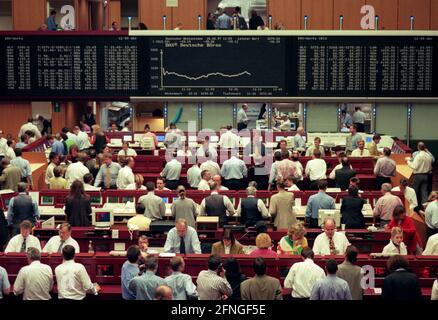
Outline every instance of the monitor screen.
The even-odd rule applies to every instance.
[[[372,142],[372,137],[368,137],[367,135],[365,142],[368,143]]]
[[[90,199],[91,205],[101,205],[102,203],[102,197],[100,196],[90,196]]]
[[[119,201],[118,197],[108,197],[106,202],[109,203],[119,203]]]
[[[122,203],[133,202],[134,202],[134,197],[123,197],[122,199]]]
[[[163,201],[165,204],[169,203],[169,198],[167,197],[161,197]]]
[[[275,142],[279,142],[285,139],[285,137],[283,136],[276,136],[275,141]]]
[[[41,205],[54,205],[54,197],[52,196],[42,196],[41,199]]]
[[[95,212],[95,222],[98,223],[106,222],[110,223],[111,221],[111,213],[110,211],[106,211],[104,212]]]
[[[11,198],[8,198],[4,200],[4,204],[6,208],[8,208]]]
[[[157,142],[164,142],[165,140],[165,135],[157,135]]]
[[[291,131],[296,131],[297,127],[296,129],[296,122],[291,122]]]

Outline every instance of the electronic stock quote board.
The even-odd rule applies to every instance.
[[[438,32],[399,32],[299,31],[295,32],[281,31],[264,32],[236,31],[191,31],[134,31],[124,32],[84,33],[80,32],[29,33],[7,32],[0,33],[0,100],[36,100],[77,99],[98,100],[121,99],[159,100],[184,99],[196,100],[215,99],[276,100],[341,99],[438,99]]]

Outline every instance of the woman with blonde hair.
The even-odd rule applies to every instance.
[[[94,147],[96,151],[97,154],[101,153],[104,148],[109,141],[110,141],[108,137],[104,133],[99,125],[96,124],[92,126],[93,134],[90,140],[90,142]]]
[[[383,250],[382,254],[386,254],[393,255],[393,254],[400,255],[407,255],[407,248],[403,241],[403,231],[401,227],[393,227],[391,230],[391,239],[388,245],[385,246]]]
[[[271,257],[275,258],[278,257],[277,253],[271,249],[272,247],[272,240],[268,233],[260,233],[256,238],[256,245],[257,249],[256,249],[250,253],[251,256],[260,257]]]
[[[302,223],[295,223],[290,226],[287,234],[280,241],[277,247],[277,253],[280,254],[296,255],[300,255],[304,248],[308,248],[308,243],[306,237],[305,238],[306,231]]]

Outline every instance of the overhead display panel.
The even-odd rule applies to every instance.
[[[235,31],[135,31],[94,33],[66,32],[21,33],[13,32],[0,33],[0,99],[42,100],[81,99],[105,100],[110,99],[170,100],[174,99],[207,100],[241,99],[250,100],[297,100],[334,99],[343,100],[396,99],[417,100],[438,98],[438,32],[404,32],[299,31],[295,32],[283,31],[261,32]]]

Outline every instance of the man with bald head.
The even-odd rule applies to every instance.
[[[427,202],[428,192],[429,173],[433,172],[432,171],[432,164],[434,159],[431,155],[427,150],[426,146],[423,142],[419,142],[417,147],[418,151],[413,158],[407,162],[408,166],[413,169],[413,181],[412,185],[416,193],[418,202],[420,204]]]
[[[162,285],[158,287],[157,287],[155,291],[155,299],[153,300],[173,300],[173,298],[172,289],[166,285]]]
[[[344,233],[338,232],[336,230],[336,224],[333,218],[329,218],[324,221],[323,229],[324,227],[324,232],[317,236],[314,242],[313,250],[316,255],[344,255],[347,248],[350,244],[347,238]]]
[[[171,229],[167,235],[166,241],[164,247],[164,252],[169,253],[192,254],[201,254],[200,242],[196,230],[192,227],[188,225],[186,219],[178,219],[176,222],[175,227]]]
[[[298,127],[296,135],[294,137],[294,148],[297,149],[304,149],[305,147],[305,141],[303,137],[305,134],[304,128],[302,127]]]
[[[223,191],[225,190],[229,190],[228,188],[222,185],[222,179],[220,175],[214,175],[212,178],[213,183],[216,183],[217,187],[218,185],[219,190]]]
[[[381,191],[383,194],[383,196],[379,198],[375,205],[374,210],[374,217],[380,217],[381,223],[380,221],[380,226],[383,227],[388,224],[392,217],[394,210],[397,206],[403,206],[401,199],[397,196],[396,196],[391,193],[392,185],[388,183],[384,183],[381,187]]]

